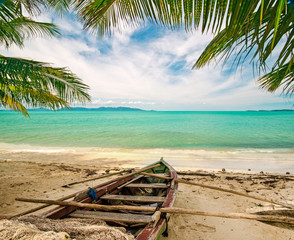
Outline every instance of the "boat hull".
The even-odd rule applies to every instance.
[[[165,174],[169,180],[153,177],[155,176],[150,177],[137,174],[130,176],[127,173],[126,177],[119,180],[109,181],[104,185],[100,183],[99,187],[94,187],[98,200],[94,203],[99,204],[108,204],[112,205],[123,204],[133,204],[138,206],[138,203],[136,203],[120,200],[104,200],[105,196],[126,196],[121,194],[124,192],[128,192],[131,198],[133,193],[136,198],[138,191],[143,192],[141,188],[133,187],[129,187],[126,191],[125,189],[127,185],[131,186],[131,182],[141,178],[148,182],[151,185],[156,185],[165,184],[167,185],[166,189],[152,189],[152,192],[165,195],[157,198],[164,199],[157,204],[157,208],[165,208],[172,207],[174,203],[178,189],[178,183],[173,179],[177,179],[177,173],[168,163],[161,159],[161,160],[146,167],[146,168],[158,165],[158,166],[145,171],[142,173],[161,174]],[[162,233],[166,233],[167,223],[169,218],[169,214],[161,214],[159,219],[154,224],[147,224],[139,229],[136,233],[134,233],[136,229],[130,228],[136,239],[140,240],[159,239],[161,238]],[[60,206],[45,213],[43,216],[52,219],[59,219],[68,217],[77,210],[80,208],[72,206],[63,207],[65,206]],[[85,203],[92,203],[93,199],[88,194],[90,190],[86,190],[79,193],[74,199],[74,201]],[[89,211],[92,209],[83,209],[83,211]],[[142,203],[142,206],[146,206],[147,203]],[[139,183],[140,186],[145,184]],[[128,231],[129,224],[127,228]]]

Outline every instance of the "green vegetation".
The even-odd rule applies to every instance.
[[[0,106],[8,107],[16,111],[22,112],[25,116],[29,116],[26,107],[43,107],[55,110],[61,108],[69,108],[69,104],[75,101],[83,102],[91,100],[87,92],[88,88],[77,76],[65,68],[59,68],[53,67],[46,63],[26,59],[7,57],[0,55]],[[25,39],[38,36],[47,36],[52,37],[59,34],[58,29],[54,24],[38,22],[26,17],[22,16],[22,8],[25,7],[30,14],[39,13],[42,1],[23,1],[26,4],[22,4],[22,1],[13,1],[6,0],[0,2],[0,44],[8,48],[14,44],[22,48]]]
[[[294,68],[293,64],[294,58],[293,54],[294,38],[293,24],[294,20],[294,4],[293,0],[199,0],[96,0],[94,1],[71,1],[77,14],[84,21],[84,28],[102,35],[106,33],[110,34],[114,31],[126,25],[136,26],[148,22],[159,24],[174,29],[183,27],[188,31],[200,28],[204,32],[211,32],[215,34],[215,38],[210,43],[201,55],[195,64],[193,68],[200,68],[217,58],[217,60],[222,59],[226,62],[232,55],[235,66],[241,66],[245,59],[249,58],[261,77],[258,80],[260,86],[272,92],[281,87],[285,94],[293,94],[294,90]]]
[[[261,87],[271,92],[281,88],[284,94],[294,94],[294,57],[293,53],[294,39],[293,23],[294,19],[294,5],[293,0],[174,0],[85,0],[81,1],[71,0],[5,0],[0,2],[0,42],[7,47],[13,45],[22,46],[24,39],[41,35],[53,37],[58,34],[58,29],[54,24],[36,22],[22,15],[22,7],[32,15],[40,13],[44,9],[49,7],[61,14],[71,9],[84,24],[84,29],[100,35],[109,34],[122,28],[127,25],[136,26],[149,22],[162,25],[172,29],[184,28],[188,31],[200,29],[204,32],[213,32],[215,36],[196,62],[193,68],[200,68],[206,65],[214,59],[223,59],[225,63],[233,57],[233,66],[241,66],[248,57],[260,76],[258,80]],[[0,55],[0,95],[1,105],[21,112],[28,116],[25,106],[44,107],[55,109],[62,107],[68,108],[71,101],[89,101],[88,87],[76,76],[68,70],[63,68],[54,68],[45,63],[16,58],[8,58]]]

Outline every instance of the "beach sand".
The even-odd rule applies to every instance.
[[[11,216],[35,207],[39,204],[19,202],[13,200],[17,197],[49,199],[57,199],[107,180],[103,179],[76,185],[66,188],[60,186],[73,182],[95,177],[103,173],[108,169],[112,172],[131,167],[141,167],[158,160],[162,156],[180,172],[179,177],[192,181],[238,191],[265,198],[294,204],[294,194],[293,153],[259,153],[197,152],[181,151],[141,150],[125,150],[119,149],[92,151],[83,152],[79,150],[64,151],[56,150],[49,152],[34,150],[27,151],[6,149],[0,151],[0,215]],[[206,240],[231,239],[258,240],[263,239],[272,240],[276,239],[287,240],[294,240],[294,231],[276,227],[255,221],[186,215],[172,215],[169,222],[169,235],[166,239],[172,240],[179,239],[198,239]],[[267,210],[279,207],[270,204],[252,199],[189,185],[179,184],[179,191],[174,206],[179,207],[204,211],[231,213],[236,212],[241,213]],[[226,171],[220,170],[226,167]],[[265,173],[260,173],[261,169]]]

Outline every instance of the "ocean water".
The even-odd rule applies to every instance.
[[[90,111],[62,111],[58,112],[44,111],[30,111],[31,118],[27,119],[20,114],[10,111],[0,111],[0,144],[27,145],[33,146],[56,147],[118,148],[137,149],[163,148],[168,149],[193,149],[216,150],[263,151],[271,151],[294,152],[294,112],[178,112],[138,112],[130,111],[122,112]]]

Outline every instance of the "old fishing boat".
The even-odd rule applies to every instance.
[[[167,208],[172,207],[177,193],[178,183],[173,179],[177,179],[177,173],[168,163],[161,159],[161,160],[138,171],[132,172],[89,189],[76,195],[74,201],[81,203],[94,203],[100,206],[99,210],[89,208],[74,206],[60,206],[45,213],[44,216],[52,219],[71,218],[100,219],[106,221],[109,225],[118,226],[124,226],[137,240],[150,239],[160,239],[161,235],[167,233],[167,224],[169,216],[165,213],[160,213],[159,208]],[[153,211],[143,211],[144,207]],[[134,210],[128,210],[132,206]],[[117,209],[108,208],[113,206]],[[137,206],[139,210],[136,210]]]

